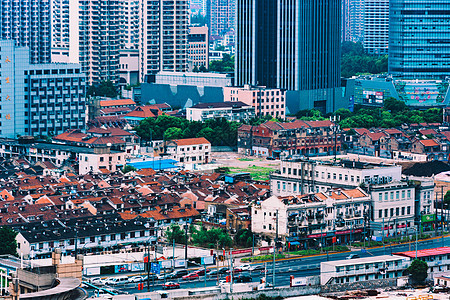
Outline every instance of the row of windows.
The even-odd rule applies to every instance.
[[[400,200],[400,191],[391,191],[389,192],[380,192],[378,195],[378,199],[379,201],[383,201],[383,197],[385,201],[390,200]],[[408,191],[402,190],[401,193],[401,200],[404,200],[406,195],[407,195],[407,198],[405,199],[411,199],[411,190],[406,190]],[[395,199],[394,197],[395,194]],[[383,196],[384,194],[384,198]]]
[[[406,208],[404,207],[398,207],[394,209],[395,208],[385,209],[384,210],[384,217],[383,216],[383,211],[382,209],[378,210],[378,218],[382,218],[386,218],[396,216],[405,216],[405,211],[407,216],[411,214],[411,206],[407,206]],[[390,216],[389,214],[390,211]]]

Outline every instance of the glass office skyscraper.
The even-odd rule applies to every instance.
[[[445,79],[445,77],[450,76],[450,4],[449,0],[390,0],[390,27],[389,50],[389,74],[407,79]]]

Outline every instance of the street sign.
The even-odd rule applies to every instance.
[[[158,263],[151,263],[151,272],[155,274],[160,274],[161,268],[160,264]]]

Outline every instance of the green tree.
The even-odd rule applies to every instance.
[[[168,242],[173,242],[171,241],[175,240],[175,243],[184,244],[186,236],[185,233],[178,224],[173,224],[168,228],[166,230],[165,235]]]
[[[207,230],[202,226],[201,230],[195,231],[192,235],[192,241],[194,245],[206,247],[211,248],[216,248],[217,246],[220,248],[226,247],[230,247],[233,241],[229,235],[224,230],[215,228]]]
[[[132,171],[136,171],[137,169],[134,167],[130,165],[126,165],[122,168],[122,172],[125,174],[128,173]]]
[[[428,273],[428,266],[426,262],[418,259],[415,259],[407,269],[407,271],[411,276],[411,277],[415,283],[423,283],[427,277]]]
[[[0,227],[0,255],[2,255],[9,254],[14,256],[18,256],[17,249],[17,244],[16,237],[18,233],[10,228],[5,226],[1,226],[3,227]]]
[[[450,207],[450,190],[448,191],[447,191],[444,197],[444,204],[447,209]]]
[[[387,72],[388,68],[388,56],[386,55],[379,56],[375,55],[370,55],[364,52],[363,46],[361,43],[345,42],[342,45],[341,71],[342,77],[351,77],[360,74],[376,74],[383,73]]]
[[[235,245],[245,247],[251,247],[253,243],[253,233],[248,229],[239,229],[234,237],[234,241]]]
[[[396,113],[401,112],[407,109],[407,107],[404,101],[398,100],[394,98],[391,97],[384,100],[384,109],[388,110],[392,113]]]
[[[179,139],[183,138],[183,132],[181,128],[174,127],[170,127],[164,132],[164,136],[165,140],[170,140]]]
[[[222,60],[211,61],[209,67],[209,71],[212,72],[227,73],[234,72],[234,69],[235,57],[230,55],[224,52]]]
[[[103,81],[99,83],[101,84],[89,86],[87,90],[87,95],[90,96],[101,96],[108,97],[112,98],[117,97],[118,94],[117,89],[112,82],[108,80],[109,81]]]

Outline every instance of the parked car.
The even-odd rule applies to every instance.
[[[360,258],[360,256],[356,254],[351,254],[345,258],[348,259],[346,260]]]
[[[241,274],[237,276],[234,280],[236,283],[241,283],[252,282],[252,277],[249,275],[243,274]]]
[[[199,275],[196,273],[190,273],[184,276],[182,276],[182,279],[185,280],[192,280],[199,279]]]
[[[124,276],[122,277],[116,277],[108,278],[105,283],[107,285],[112,285],[112,286],[125,284],[129,282],[128,279],[128,277]]]
[[[219,269],[219,274],[225,274],[229,272],[229,268],[227,267],[223,267]]]
[[[93,278],[89,280],[90,283],[94,285],[103,285],[105,284],[105,280],[101,278],[97,277],[95,278]]]
[[[162,286],[163,289],[176,289],[180,288],[180,284],[175,282],[168,282],[163,285]]]
[[[213,276],[218,276],[216,275],[220,274],[218,270],[215,269],[215,270],[210,271],[208,274],[208,276],[212,277]]]

